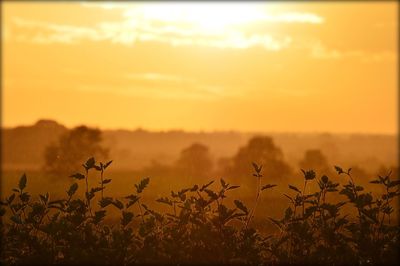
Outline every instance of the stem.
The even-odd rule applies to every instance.
[[[92,216],[91,208],[90,203],[89,196],[89,192],[88,188],[89,190],[88,181],[88,169],[84,169],[86,170],[85,180],[86,184],[86,196],[88,208],[91,216]]]
[[[103,173],[104,169],[102,167],[101,174],[101,198],[103,201],[103,192],[104,188],[103,181]]]
[[[257,187],[257,193],[254,205],[248,217],[246,224],[245,228],[246,230],[250,222],[254,215],[257,204],[259,200],[261,189],[261,176],[259,175],[257,175],[258,180]]]
[[[304,219],[305,211],[305,203],[304,201],[305,197],[304,197],[307,181],[307,179],[305,179],[303,191],[302,196],[302,209],[303,217]]]
[[[137,200],[139,201],[137,201],[141,215],[142,221],[144,224],[144,219],[143,212],[141,206],[140,199]]]

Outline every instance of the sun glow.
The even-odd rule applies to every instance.
[[[166,23],[183,27],[197,31],[205,31],[208,33],[219,33],[223,31],[228,30],[232,27],[251,23],[263,19],[265,15],[263,8],[258,4],[230,3],[232,4],[220,3],[205,4],[203,3],[153,3],[151,4],[139,5],[134,8],[130,8],[126,11],[125,16],[134,18],[141,17],[146,20],[161,23]]]

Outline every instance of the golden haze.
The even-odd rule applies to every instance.
[[[360,132],[371,133],[397,133],[397,2],[332,3],[218,3],[172,3],[158,4],[100,3],[2,2],[2,63],[3,67],[2,84],[3,127],[36,122],[39,118],[51,118],[70,126],[85,124],[107,128],[132,128],[141,127],[157,130],[180,128],[187,130],[296,131]]]

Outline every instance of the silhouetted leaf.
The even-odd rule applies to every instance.
[[[272,184],[268,184],[264,186],[260,189],[263,190],[275,187],[276,186],[278,185]]]
[[[213,181],[211,181],[205,185],[202,186],[200,190],[200,192],[201,192],[215,182]]]
[[[132,212],[128,212],[124,211],[122,213],[121,225],[124,226],[128,225],[132,220],[134,218],[134,214]]]
[[[19,188],[21,191],[26,187],[27,179],[25,172],[21,177],[19,181]]]
[[[158,199],[155,201],[162,203],[167,204],[171,206],[173,205],[173,202],[169,199],[165,197],[163,197]]]
[[[343,169],[342,168],[338,166],[334,166],[334,167],[338,174],[340,174],[344,173]]]
[[[113,202],[113,199],[109,197],[105,197],[103,198],[99,201],[99,205],[103,208],[107,207],[107,206]]]
[[[74,195],[78,188],[78,184],[77,183],[73,183],[70,187],[68,191],[67,192],[67,193],[70,198],[73,194]]]
[[[135,185],[137,192],[137,193],[141,193],[146,187],[149,183],[150,179],[149,178],[145,178],[141,180],[139,184],[135,184]]]
[[[123,210],[123,206],[124,207],[122,202],[118,200],[116,200],[111,203],[116,207],[121,210],[122,208]]]
[[[95,165],[95,161],[94,157],[92,157],[88,159],[84,166],[86,170],[88,170],[94,167]]]
[[[106,213],[106,211],[104,210],[100,210],[102,211],[96,211],[94,217],[93,216],[93,221],[96,225],[97,224],[105,217]]]
[[[252,162],[253,167],[257,174],[260,175],[260,174],[262,170],[263,165],[262,167],[262,165],[258,166],[255,162]]]
[[[288,185],[289,189],[291,189],[299,193],[301,193],[301,192],[297,187],[290,185]]]
[[[312,180],[314,179],[316,175],[314,171],[312,170],[304,171],[306,170],[301,169],[302,173],[303,171],[304,177],[307,180]]]
[[[110,179],[104,179],[102,182],[103,185],[106,184],[110,183],[112,180]]]
[[[238,209],[242,210],[243,212],[247,214],[249,213],[247,207],[239,200],[234,200],[234,203]]]
[[[80,180],[85,178],[85,176],[83,174],[77,173],[70,176],[70,177]]]
[[[110,160],[112,161],[107,162],[103,167],[105,169],[114,161]]]
[[[13,192],[13,194],[9,196],[7,200],[8,204],[11,204],[15,198],[15,194]]]

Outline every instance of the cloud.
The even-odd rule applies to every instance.
[[[309,48],[311,57],[322,60],[339,60],[351,58],[355,58],[359,59],[362,63],[375,63],[382,62],[395,61],[398,55],[394,52],[389,51],[369,52],[362,50],[341,50],[333,48],[329,48],[324,45],[321,41],[315,41]]]
[[[320,24],[324,22],[324,18],[312,13],[291,12],[272,14],[267,12],[265,8],[268,5],[257,3],[214,3],[210,4],[202,3],[111,3],[90,3],[84,2],[80,4],[86,8],[99,8],[111,12],[120,12],[121,19],[117,21],[102,21],[91,27],[57,24],[48,22],[29,20],[21,18],[14,18],[13,21],[16,26],[25,29],[26,34],[15,37],[20,41],[28,41],[40,44],[62,43],[67,44],[74,44],[84,41],[106,41],[131,46],[138,42],[158,42],[176,46],[202,46],[226,49],[245,49],[258,46],[270,51],[278,51],[288,48],[291,44],[293,38],[282,33],[272,33],[265,29],[250,33],[245,27],[254,24],[292,23]]]
[[[206,84],[193,78],[191,78],[175,75],[156,73],[136,73],[132,74],[125,74],[126,79],[134,81],[133,85],[141,84],[139,86],[145,86],[147,92],[154,92],[156,96],[179,98],[192,98],[215,99],[222,97],[231,97],[238,96],[238,93],[232,90],[226,90],[222,85]]]
[[[122,95],[130,97],[137,97],[159,99],[195,100],[210,101],[219,100],[223,98],[240,97],[240,93],[231,88],[230,89],[218,84],[210,84],[191,78],[175,75],[156,73],[148,72],[150,73],[129,73],[122,76],[125,81],[121,82],[121,77],[119,80],[118,85],[110,80],[109,82],[93,83],[83,83],[78,81],[73,87],[78,90],[85,91],[92,91],[110,93]]]

